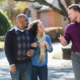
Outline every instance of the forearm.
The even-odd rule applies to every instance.
[[[46,48],[49,49],[50,47],[50,46],[46,41]]]

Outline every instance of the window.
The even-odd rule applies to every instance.
[[[31,13],[30,9],[27,13],[29,24],[32,20]]]

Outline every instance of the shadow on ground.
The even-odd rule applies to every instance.
[[[48,69],[48,80],[74,80],[74,78],[73,69],[70,67],[66,68],[68,67],[56,67],[52,66],[54,67],[49,66]],[[8,64],[7,66],[2,66],[1,64],[0,69],[0,80],[11,80],[10,74],[9,70],[10,72]]]
[[[0,59],[5,58],[5,54],[4,51],[0,51]]]
[[[48,67],[48,80],[74,80],[74,78],[73,69],[70,67],[56,67],[52,66],[54,67]]]
[[[10,71],[9,66],[6,66],[2,65],[4,66],[0,65],[0,80],[11,80],[10,73]]]

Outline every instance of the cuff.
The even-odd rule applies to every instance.
[[[9,65],[12,66],[16,64],[14,64]]]

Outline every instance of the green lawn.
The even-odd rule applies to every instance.
[[[0,47],[4,47],[4,42],[1,42],[0,40]]]

